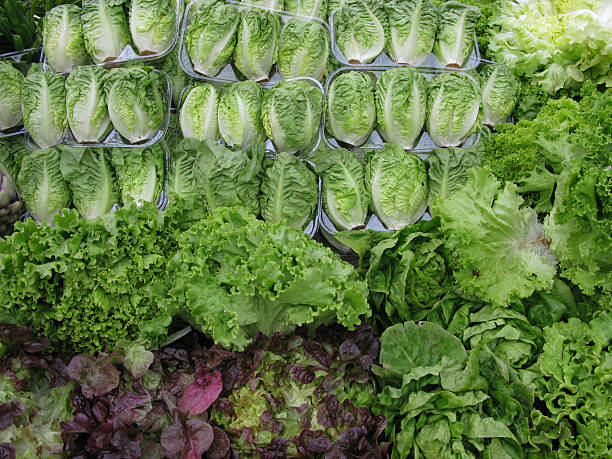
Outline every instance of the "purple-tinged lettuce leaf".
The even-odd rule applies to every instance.
[[[98,397],[107,393],[114,389],[119,385],[120,379],[120,373],[114,366],[103,358],[97,358],[91,355],[85,354],[79,354],[72,359],[67,367],[71,378],[80,384],[84,396],[88,398]]]
[[[221,374],[218,370],[208,374],[198,375],[199,366],[196,372],[195,381],[186,388],[178,404],[178,408],[180,412],[196,415],[204,413],[214,402],[217,399],[223,388],[223,383],[221,378]]]

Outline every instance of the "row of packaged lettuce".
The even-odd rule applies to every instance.
[[[479,72],[423,71],[409,67],[360,69],[342,68],[330,75],[325,87],[312,78],[300,78],[261,85],[249,80],[233,83],[197,82],[188,86],[178,95],[180,124],[183,137],[224,142],[228,145],[246,147],[254,142],[268,141],[268,149],[279,152],[312,153],[324,141],[329,147],[382,148],[385,142],[395,143],[410,151],[424,153],[435,148],[475,144],[481,124],[492,126],[506,121],[517,105],[520,83],[504,65],[484,64]],[[35,63],[26,76],[9,62],[0,62],[0,77],[4,96],[0,103],[0,130],[6,135],[21,134],[25,125],[29,146],[33,149],[65,144],[112,147],[145,147],[159,142],[168,129],[173,92],[172,80],[166,73],[146,66],[135,66],[107,69],[93,65],[79,67],[68,76],[42,71]]]
[[[383,231],[398,230],[423,218],[427,209],[434,214],[436,196],[450,194],[448,174],[460,174],[477,164],[481,147],[437,149],[425,160],[395,144],[388,144],[382,149],[372,150],[362,156],[348,150],[321,148],[307,160],[285,152],[274,154],[267,152],[264,142],[256,142],[246,148],[230,147],[208,140],[182,139],[174,116],[172,130],[161,143],[144,148],[78,148],[64,145],[30,151],[19,137],[0,142],[0,173],[2,177],[0,198],[7,200],[8,217],[3,215],[4,232],[26,212],[37,221],[50,223],[65,208],[75,208],[86,219],[96,218],[129,203],[155,202],[161,210],[178,200],[197,217],[222,207],[243,206],[252,214],[270,222],[284,221],[290,226],[302,229],[313,238],[323,220],[325,237],[331,237],[338,231],[367,227]]]
[[[82,0],[82,8],[75,5],[60,5],[48,11],[41,22],[45,62],[56,73],[70,73],[80,65],[118,63],[158,59],[168,54],[179,41],[181,65],[194,77],[217,77],[231,62],[241,76],[257,81],[267,81],[275,64],[283,78],[306,76],[321,80],[325,74],[328,58],[333,55],[343,65],[389,64],[433,67],[473,68],[478,65],[479,59],[475,28],[480,16],[479,8],[451,1],[435,6],[432,0],[423,0],[418,2],[365,0],[332,1],[256,0],[250,2],[194,0],[185,8],[183,0],[132,0],[126,3],[107,0]]]

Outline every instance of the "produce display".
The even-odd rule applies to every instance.
[[[259,82],[268,81],[277,68],[283,78],[309,77],[319,80],[323,79],[331,49],[330,33],[326,24],[313,19],[309,21],[304,15],[317,16],[312,13],[324,2],[294,2],[286,8],[291,8],[290,15],[276,11],[278,7],[282,7],[274,2],[249,2],[259,8],[248,8],[221,0],[205,2],[194,2],[185,18],[184,28],[183,45],[193,70],[192,74],[195,78],[216,77],[230,62],[237,76]]]
[[[82,0],[74,2],[0,1],[0,54],[0,130],[0,458],[414,459],[598,459],[612,456],[612,9],[605,0],[300,0],[206,1]]]
[[[109,136],[114,129],[121,137],[115,143],[129,145],[147,141],[163,131],[171,96],[167,91],[169,86],[165,76],[149,67],[128,67],[109,70],[93,65],[79,66],[67,77],[49,72],[30,71],[22,83],[21,96],[23,111],[23,123],[37,147],[47,148],[62,144],[109,144],[113,141]],[[13,107],[13,113],[18,114],[21,107]]]
[[[343,69],[332,75],[328,84],[325,119],[325,128],[330,145],[335,142],[349,146],[358,147],[372,141],[371,137],[374,130],[387,142],[401,145],[409,151],[418,148],[424,128],[434,144],[439,147],[458,146],[463,144],[469,136],[478,129],[484,106],[488,118],[495,112],[495,122],[507,121],[518,101],[519,84],[505,84],[496,73],[489,77],[490,72],[485,65],[482,74],[469,74],[456,72],[424,73],[409,67],[387,68],[383,70],[368,71]],[[481,91],[479,82],[483,78],[486,92]]]
[[[177,15],[176,3],[171,0],[163,0],[153,3],[142,0],[134,0],[125,5],[121,2],[114,2],[107,0],[82,0],[82,7],[74,5],[60,5],[48,10],[43,19],[42,39],[45,55],[52,70],[61,73],[69,73],[79,66],[92,62],[99,64],[113,61],[119,58],[125,59],[129,50],[141,56],[157,56],[165,54],[174,44],[176,40]]]
[[[346,63],[356,65],[372,64],[385,50],[392,63],[418,66],[429,60],[433,52],[439,66],[461,68],[466,66],[474,48],[475,29],[481,14],[478,8],[456,1],[449,1],[437,6],[430,0],[393,0],[389,2],[382,2],[375,0],[348,0],[341,3],[340,8],[333,12],[334,39],[342,55],[338,57]]]

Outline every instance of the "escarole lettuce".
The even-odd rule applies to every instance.
[[[189,322],[211,336],[216,343],[232,349],[244,349],[259,332],[271,337],[276,332],[290,332],[300,325],[307,325],[313,328],[336,320],[344,326],[351,328],[359,323],[361,316],[369,316],[371,312],[367,304],[367,285],[359,279],[353,267],[343,261],[328,249],[313,241],[299,229],[289,228],[285,225],[268,223],[258,220],[242,207],[221,209],[180,236],[178,242],[178,250],[168,264],[168,283],[164,282],[159,290],[162,303],[178,310]]]
[[[536,212],[531,207],[522,207],[523,199],[518,195],[516,186],[508,183],[504,188],[486,168],[469,169],[469,175],[465,186],[443,200],[435,201],[434,212],[441,217],[441,227],[446,243],[452,254],[454,276],[459,288],[484,300],[497,305],[507,305],[512,301],[529,296],[536,290],[550,289],[556,273],[556,260],[550,251],[549,242],[544,232],[544,227],[538,221]]]
[[[504,1],[499,12],[492,20],[493,31],[491,35],[489,53],[496,61],[506,64],[518,74],[526,77],[533,83],[539,85],[548,93],[553,93],[562,88],[577,88],[583,81],[591,80],[596,84],[612,85],[610,38],[612,31],[612,6],[608,0],[546,0],[537,2],[522,1],[516,2]]]

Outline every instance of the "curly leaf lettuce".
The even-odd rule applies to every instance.
[[[555,448],[560,457],[605,457],[612,448],[612,382],[610,376],[612,357],[610,350],[610,340],[612,336],[612,317],[608,314],[602,314],[589,323],[585,323],[573,317],[566,322],[560,322],[544,329],[545,344],[537,364],[541,375],[534,380],[536,398],[540,403],[532,416],[534,424],[533,436],[535,440],[544,442],[554,440],[558,444]]]
[[[576,284],[587,294],[593,294],[597,288],[612,294],[612,169],[597,161],[585,159],[577,159],[569,164],[559,179],[552,211],[546,221],[546,234],[551,240],[551,250],[559,259],[563,275]],[[612,166],[612,151],[609,151],[609,162]]]
[[[161,303],[177,310],[192,324],[211,336],[216,343],[232,349],[243,349],[250,344],[258,331],[270,337],[277,332],[289,333],[301,325],[307,325],[313,328],[336,320],[341,324],[350,328],[359,323],[362,316],[367,317],[371,314],[367,301],[367,285],[359,279],[353,267],[343,262],[328,249],[309,239],[301,230],[258,220],[243,207],[220,209],[179,237],[178,250],[168,264],[168,275],[164,278],[173,280],[160,286]]]

